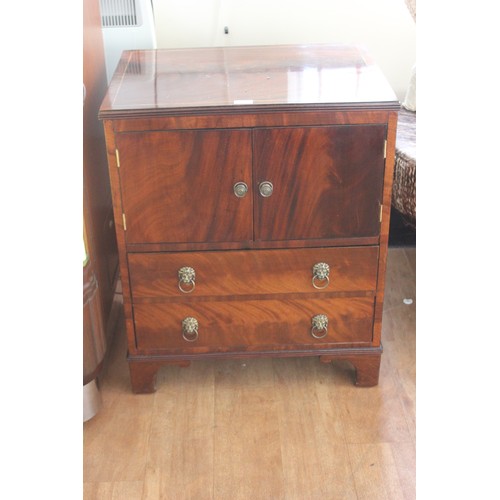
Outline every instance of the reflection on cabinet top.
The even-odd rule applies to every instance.
[[[351,46],[331,45],[275,46],[144,50],[124,52],[118,66],[100,110],[100,118],[118,118],[207,112],[214,113],[232,113],[305,109],[354,110],[399,109],[399,104],[393,91],[380,70],[362,50]]]

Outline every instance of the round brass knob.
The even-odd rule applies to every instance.
[[[328,324],[328,317],[323,314],[320,314],[313,316],[312,321],[311,335],[316,339],[320,339],[324,338],[327,334]],[[324,333],[321,335],[322,331]]]
[[[182,320],[182,335],[183,339],[189,342],[195,342],[198,338],[198,321],[193,317],[187,317]]]
[[[248,191],[248,187],[246,183],[244,182],[237,182],[233,187],[234,194],[239,198],[241,198],[245,197]]]
[[[178,286],[181,292],[186,293],[191,293],[195,288],[195,270],[190,267],[186,266],[182,267],[178,270],[178,277],[179,279]]]
[[[273,191],[273,185],[272,183],[268,181],[264,181],[259,184],[259,191],[262,197],[269,197],[272,195]]]
[[[329,277],[330,269],[328,264],[323,262],[319,262],[321,263],[316,263],[313,267],[313,272],[312,285],[317,289],[322,289],[326,288],[329,284]]]

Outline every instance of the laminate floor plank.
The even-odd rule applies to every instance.
[[[290,358],[234,360],[193,362],[189,368],[170,366],[159,370],[156,394],[136,395],[131,392],[123,331],[115,339],[101,383],[103,406],[96,416],[83,425],[84,500],[159,500],[182,499],[221,500],[242,498],[300,500],[322,498],[347,499],[396,499],[411,500],[415,499],[416,371],[416,338],[415,249],[389,248],[382,334],[383,348],[379,386],[359,389],[353,385],[354,369],[348,362],[320,363],[317,358]],[[403,298],[412,298],[412,304],[404,304]]]
[[[83,494],[83,500],[136,500],[141,498],[143,487],[143,481],[124,481],[122,482],[111,482],[89,483],[84,483]]]
[[[214,372],[212,363],[198,362],[196,368],[164,367],[159,371],[152,419],[143,498],[152,499],[164,498],[203,499],[213,498],[214,414]]]
[[[142,410],[123,413],[110,410],[102,409],[100,413],[87,423],[84,434],[83,448],[84,452],[83,473],[84,482],[108,482],[131,481],[143,481],[151,426],[151,412]]]
[[[271,360],[255,360],[257,363],[230,363],[230,368],[234,369],[232,373],[225,362],[216,376],[215,419],[214,439],[215,443],[214,472],[214,498],[219,499],[282,499],[284,486],[281,450],[281,439],[276,398],[274,386],[268,381],[272,381]],[[253,383],[246,373],[242,365],[251,367],[249,371],[253,371],[256,365],[265,373],[270,373],[269,377],[260,378],[261,382]],[[225,379],[218,383],[220,378]]]
[[[327,373],[317,376],[316,367],[321,369],[322,364],[313,358],[301,358],[297,359],[274,359],[276,386],[280,412],[279,419],[282,438],[281,444],[285,484],[286,499],[343,498],[347,499],[356,498],[339,408],[328,399],[329,386]]]
[[[389,443],[382,443],[378,444],[353,444],[349,445],[349,452],[350,458],[358,500],[399,500],[406,499],[404,486],[402,485],[397,463],[393,451],[393,446]]]
[[[386,297],[393,306],[384,307],[384,312],[382,338],[384,339],[384,348],[383,363],[395,381],[412,439],[415,443],[416,425],[416,284],[416,275],[415,271],[416,259],[416,252],[414,248],[407,248],[403,249],[389,249],[389,256],[388,267],[391,271],[391,279],[390,284],[387,288]],[[404,298],[411,299],[412,303],[405,303]]]

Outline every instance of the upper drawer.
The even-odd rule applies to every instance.
[[[215,296],[234,296],[291,293],[372,291],[376,289],[378,246],[366,247],[319,248],[301,249],[207,252],[129,254],[128,259],[133,301],[155,298],[185,298],[188,292],[192,297]],[[319,263],[326,263],[329,267],[328,278],[323,278],[320,271],[313,272],[314,265]],[[180,272],[185,281],[179,280],[179,269],[190,267],[195,273],[194,279],[190,280],[189,272]]]

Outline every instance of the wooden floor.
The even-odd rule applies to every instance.
[[[353,385],[353,369],[346,363],[325,366],[316,358],[193,362],[189,368],[165,367],[159,371],[156,394],[137,395],[131,394],[125,357],[126,349],[123,332],[116,336],[102,384],[103,407],[95,417],[84,424],[84,499],[108,500],[185,499],[248,500],[305,499],[415,499],[415,260],[415,247],[389,249],[382,339],[384,347],[379,386],[372,388],[358,388]],[[405,304],[402,299],[412,299],[413,304]]]

